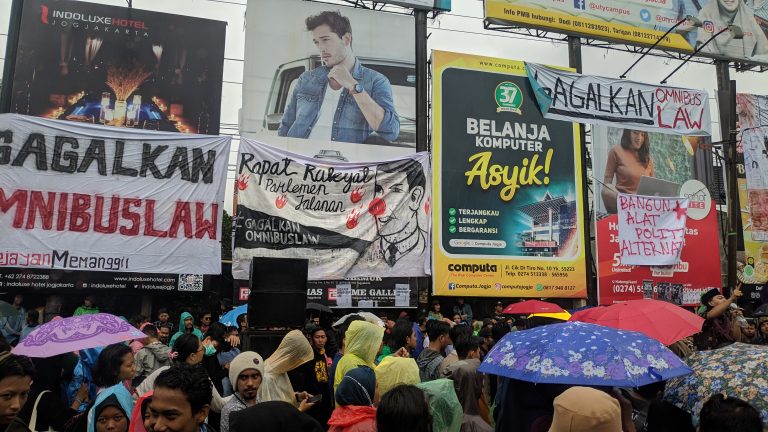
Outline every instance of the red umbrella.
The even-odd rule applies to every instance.
[[[570,320],[596,324],[619,329],[640,332],[666,345],[670,345],[686,337],[700,332],[705,319],[671,303],[657,300],[646,299],[642,300],[633,300],[606,306],[592,308],[576,312]]]
[[[565,310],[556,304],[537,300],[527,300],[519,303],[513,303],[507,306],[503,311],[504,314],[517,315],[527,315],[539,313],[561,313]]]

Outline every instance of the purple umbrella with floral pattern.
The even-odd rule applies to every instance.
[[[594,386],[636,387],[693,373],[691,369],[671,351],[659,342],[640,333],[579,322],[567,322],[538,327],[528,330],[508,333],[492,348],[480,367],[478,371],[529,382]]]
[[[76,351],[83,349],[99,347],[130,340],[145,337],[144,333],[132,326],[124,320],[111,314],[99,313],[100,314],[83,315],[52,321],[41,325],[34,330],[20,343],[11,351],[15,354],[39,358],[51,357],[59,354]]]

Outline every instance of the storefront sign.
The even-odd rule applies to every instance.
[[[6,60],[16,62],[12,83],[11,112],[48,118],[126,128],[215,135],[219,134],[226,22],[80,1],[24,0],[17,58]]]
[[[711,125],[708,92],[699,90],[650,85],[637,82],[575,73],[531,63],[525,63],[528,77],[535,91],[536,99],[545,118],[600,124],[614,125],[619,124],[623,126],[651,132],[674,133],[685,135],[710,135]]]
[[[742,0],[531,0],[484,0],[486,21],[496,24],[536,28],[589,38],[646,46],[650,46],[659,41],[659,48],[675,51],[692,52],[694,48],[707,42],[716,34],[732,25],[738,26],[744,34],[743,39],[735,39],[729,31],[725,31],[703,47],[700,55],[734,61],[768,62],[768,15],[764,5],[757,7],[754,2]],[[689,14],[701,21],[701,27],[696,27],[685,20]],[[668,35],[664,35],[666,31],[683,20],[680,25]]]
[[[427,153],[416,153],[409,157],[373,163],[345,163],[310,158],[284,151],[253,140],[243,139],[240,144],[238,162],[238,198],[233,273],[235,279],[248,279],[251,257],[301,258],[309,260],[309,280],[325,280],[337,278],[398,276],[403,277],[425,276],[429,273],[431,196],[429,157]]]
[[[418,306],[418,286],[415,279],[409,278],[357,278],[350,280],[328,281],[311,281],[308,285],[308,302],[326,305],[332,308],[414,308]]]
[[[530,297],[586,297],[580,151],[578,124],[544,119],[536,105],[523,62],[446,52],[433,52],[434,97],[434,163],[436,174],[433,181],[435,194],[434,237],[434,294],[455,296]]]
[[[0,122],[0,267],[38,268],[122,272],[220,274],[221,224],[230,138],[121,129],[2,113]]]

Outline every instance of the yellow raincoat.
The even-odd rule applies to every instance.
[[[390,356],[384,358],[379,365],[375,368],[376,378],[380,394],[383,395],[393,388],[399,385],[415,385],[420,383],[419,369],[414,359]]]
[[[314,359],[314,355],[311,345],[301,331],[293,330],[284,337],[276,351],[264,362],[264,373],[262,382],[258,390],[257,396],[260,402],[273,401],[283,401],[298,407],[293,388],[286,373]]]
[[[381,347],[385,328],[365,321],[353,321],[347,330],[344,345],[344,354],[340,360],[335,372],[334,379],[334,395],[338,385],[346,374],[350,370],[360,366],[367,366],[373,369],[375,368],[374,361]]]

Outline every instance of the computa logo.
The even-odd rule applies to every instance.
[[[480,272],[485,273],[490,272],[494,273],[498,271],[496,265],[488,264],[448,264],[448,271],[462,272],[466,272],[475,273]]]
[[[574,8],[584,10],[586,9],[586,0],[574,0]]]
[[[49,24],[48,18],[49,12],[49,8],[45,5],[41,5],[41,20],[43,24]]]

